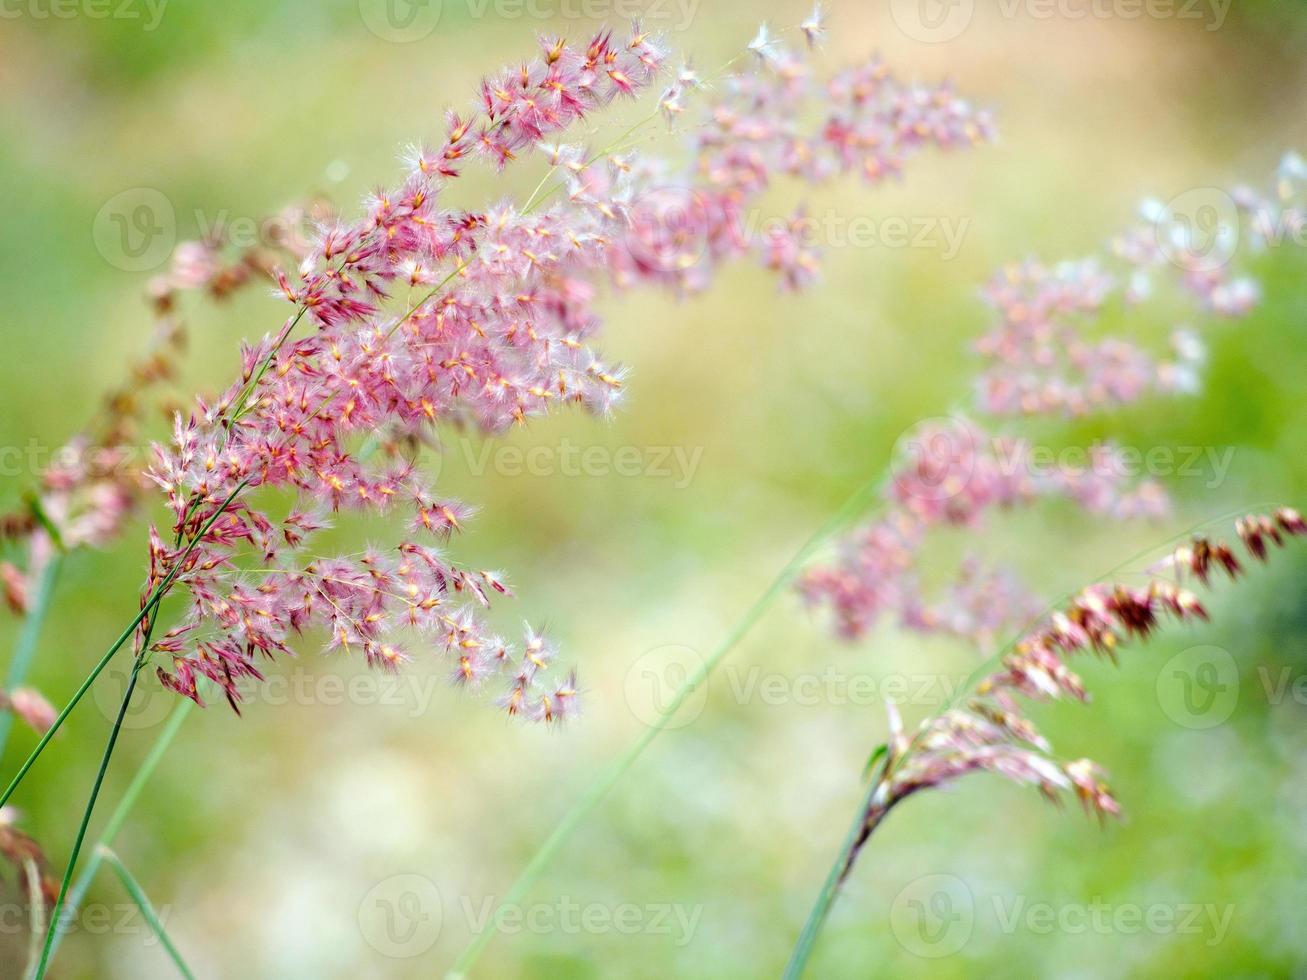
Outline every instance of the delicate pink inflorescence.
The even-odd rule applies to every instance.
[[[1228,196],[1213,189],[1188,205],[1183,194],[1171,207],[1152,200],[1142,205],[1143,223],[1113,242],[1110,255],[1050,266],[1031,261],[1011,265],[989,282],[984,292],[999,321],[976,345],[983,358],[978,383],[977,412],[992,418],[1050,413],[1081,415],[1136,401],[1148,393],[1178,394],[1198,389],[1205,352],[1200,338],[1186,327],[1171,333],[1172,357],[1158,360],[1132,342],[1118,338],[1088,339],[1085,329],[1117,303],[1132,308],[1155,294],[1157,281],[1170,277],[1206,311],[1228,317],[1246,314],[1259,291],[1255,282],[1232,272],[1242,254],[1288,239],[1307,225],[1304,197],[1307,165],[1293,153],[1285,157],[1269,198],[1240,187]],[[1135,481],[1119,450],[1108,442],[1094,445],[1080,464],[1039,464],[1028,440],[993,422],[959,418],[924,422],[904,440],[906,450],[893,464],[884,517],[846,537],[837,562],[809,570],[800,586],[810,603],[832,607],[840,634],[856,639],[888,612],[912,629],[961,635],[988,649],[997,632],[1019,627],[1040,605],[1009,570],[980,570],[978,559],[968,557],[943,602],[925,596],[917,578],[918,556],[933,530],[961,526],[973,529],[987,512],[1059,497],[1072,500],[1092,514],[1115,520],[1165,516],[1170,503],[1156,480]],[[1184,207],[1200,211],[1202,229],[1185,220]]]
[[[1032,261],[1012,264],[996,275],[984,290],[997,322],[975,345],[984,362],[978,384],[981,409],[993,415],[1079,414],[1135,401],[1149,392],[1192,392],[1198,388],[1205,347],[1196,333],[1183,323],[1174,326],[1166,355],[1155,354],[1130,339],[1093,336],[1092,324],[1120,310],[1153,321],[1170,316],[1167,305],[1150,300],[1188,300],[1199,314],[1235,319],[1248,315],[1260,300],[1260,284],[1242,272],[1249,255],[1285,242],[1301,242],[1306,221],[1307,167],[1297,153],[1286,155],[1267,196],[1241,186],[1228,194],[1211,187],[1182,194],[1168,205],[1154,199],[1142,203],[1139,223],[1113,240],[1101,255],[1050,265]]]
[[[1166,622],[1209,618],[1197,595],[1185,586],[1186,576],[1208,586],[1216,568],[1232,580],[1243,574],[1243,566],[1231,546],[1206,536],[1197,536],[1153,569],[1154,576],[1147,586],[1095,585],[1083,590],[1067,607],[1052,614],[1014,646],[997,671],[984,678],[964,703],[926,721],[909,737],[892,705],[888,756],[876,802],[881,814],[912,793],[948,783],[969,772],[988,771],[1037,788],[1052,799],[1069,790],[1090,810],[1106,816],[1120,812],[1097,765],[1086,758],[1065,764],[1052,756],[1048,743],[1022,711],[1021,701],[1069,698],[1088,701],[1084,685],[1066,663],[1071,656],[1086,651],[1113,659],[1124,643],[1146,639]],[[1269,545],[1282,546],[1290,537],[1307,536],[1307,525],[1296,511],[1284,508],[1272,515],[1255,515],[1238,521],[1237,530],[1248,555],[1265,561]]]
[[[0,692],[0,710],[11,711],[26,724],[40,734],[44,734],[53,726],[57,716],[56,710],[40,693],[30,688],[19,688],[9,693]]]
[[[58,896],[60,882],[52,876],[48,860],[42,848],[35,839],[18,829],[21,814],[12,806],[0,807],[0,858],[14,869],[23,889],[35,904],[43,904],[47,907],[53,906]]]
[[[154,339],[147,352],[132,363],[121,386],[109,393],[91,424],[57,452],[41,474],[40,484],[19,512],[0,515],[0,544],[13,542],[24,551],[23,565],[0,561],[0,589],[6,606],[16,615],[29,615],[40,583],[56,553],[107,546],[124,532],[152,485],[141,471],[141,429],[150,416],[168,404],[164,392],[185,349],[186,333],[176,307],[182,293],[200,291],[219,301],[254,282],[269,280],[273,265],[289,256],[304,255],[300,249],[310,212],[304,208],[291,208],[263,224],[265,243],[233,249],[223,228],[213,228],[204,240],[179,245],[169,272],[150,283],[149,294],[156,321]],[[4,704],[41,731],[55,718],[38,693],[20,689]]]
[[[91,424],[55,453],[40,475],[40,485],[22,511],[0,516],[0,542],[13,541],[26,546],[26,568],[7,562],[0,563],[0,580],[7,604],[15,614],[26,614],[34,585],[54,551],[105,547],[122,534],[145,492],[153,486],[141,471],[139,448],[143,424],[160,408],[174,414],[163,389],[174,378],[186,345],[186,332],[177,308],[182,293],[202,292],[219,302],[255,282],[268,282],[274,266],[288,258],[303,257],[307,222],[328,212],[320,202],[308,207],[292,207],[263,223],[265,243],[233,249],[228,242],[225,229],[215,226],[204,240],[181,243],[175,252],[170,270],[149,283],[149,299],[157,321],[150,349],[128,367],[123,384],[108,393]]]
[[[983,357],[976,408],[985,415],[1085,414],[1137,400],[1152,391],[1171,394],[1197,390],[1204,353],[1202,342],[1187,328],[1172,333],[1172,359],[1158,360],[1131,342],[1115,338],[1088,340],[1084,329],[1117,302],[1131,308],[1152,296],[1158,280],[1169,276],[1207,312],[1232,318],[1248,313],[1260,294],[1255,281],[1235,274],[1241,246],[1258,250],[1298,235],[1307,225],[1303,199],[1307,165],[1291,153],[1281,165],[1274,193],[1203,191],[1198,201],[1145,202],[1143,224],[1113,242],[1111,256],[1047,266],[1033,261],[1012,265],[992,280],[984,292],[999,321],[976,345]],[[963,637],[988,654],[1005,635],[1024,633],[1043,605],[1010,571],[967,556],[941,597],[931,597],[917,573],[930,536],[955,527],[974,531],[989,513],[1052,498],[1070,499],[1089,513],[1116,520],[1165,515],[1169,505],[1163,489],[1153,480],[1136,481],[1112,444],[1096,444],[1081,465],[1037,463],[1027,440],[964,417],[925,422],[912,431],[891,467],[882,516],[845,537],[836,561],[809,569],[799,583],[807,602],[832,609],[839,634],[859,638],[887,614],[909,629]],[[1180,620],[1206,615],[1191,591],[1159,579],[1145,589],[1093,586],[1043,628],[1028,635],[968,705],[930,719],[908,740],[892,707],[889,775],[865,832],[898,800],[921,788],[943,784],[966,772],[984,769],[1039,786],[1047,793],[1070,788],[1099,813],[1117,810],[1095,763],[1060,764],[1017,707],[1016,697],[1085,697],[1079,679],[1064,665],[1065,656],[1083,648],[1109,654],[1121,640],[1147,636],[1164,613]],[[1235,577],[1242,568],[1230,547],[1199,537],[1168,560],[1167,570],[1192,573],[1205,586],[1215,568]],[[1307,530],[1295,511],[1240,520],[1237,530],[1249,553],[1263,559],[1270,547]],[[1186,221],[1183,206],[1200,210],[1203,228]]]
[[[933,598],[919,582],[920,554],[932,534],[954,528],[977,530],[991,511],[1030,506],[1043,499],[1067,499],[1092,514],[1114,519],[1161,515],[1168,505],[1164,492],[1154,481],[1134,482],[1110,445],[1095,446],[1082,465],[1036,466],[1031,459],[1031,445],[1020,439],[989,434],[977,422],[960,417],[929,421],[912,431],[891,471],[883,516],[850,534],[842,543],[838,562],[809,569],[799,586],[809,602],[832,607],[840,634],[849,639],[860,637],[884,615],[896,616],[902,625],[923,632],[937,632],[967,638],[984,650],[1043,608],[1037,598],[1010,570],[985,565],[975,555],[965,558],[943,598]]]
[[[675,121],[699,98],[706,112],[685,169],[614,146],[598,152],[554,140],[613,101],[637,96],[667,72],[664,49],[637,26],[628,38],[602,32],[584,47],[546,38],[536,59],[485,80],[472,114],[449,113],[443,140],[407,153],[408,172],[397,188],[374,192],[360,221],[326,225],[296,275],[278,274],[279,289],[297,309],[278,334],[244,350],[242,379],[177,422],[173,446],[159,449],[152,473],[176,518],[171,534],[153,533],[146,595],[180,584],[190,596],[188,616],[149,649],[168,663],[158,674],[168,688],[199,701],[199,679],[213,681],[235,707],[243,680],[260,678],[259,658],[290,652],[291,637],[312,627],[326,631],[329,648],[359,651],[371,665],[391,670],[432,644],[448,652],[453,680],[470,687],[507,677],[500,704],[508,713],[553,722],[572,716],[579,700],[575,676],[550,682],[553,646],[530,629],[518,650],[490,630],[481,611],[508,588],[500,574],[463,568],[443,549],[472,513],[428,484],[416,464],[393,452],[376,464],[364,446],[424,440],[438,424],[462,424],[491,434],[567,405],[607,414],[623,397],[625,370],[605,362],[590,346],[600,324],[594,303],[604,284],[661,286],[682,293],[704,288],[722,261],[756,253],[791,288],[812,279],[816,259],[809,249],[772,234],[754,241],[745,218],[776,175],[819,181],[853,171],[874,182],[899,173],[907,159],[921,148],[969,146],[990,138],[991,123],[948,89],[903,84],[875,60],[817,86],[806,63],[766,33],[748,70],[720,81],[722,95],[708,101],[700,77],[687,66],[671,77],[654,112]],[[441,206],[442,188],[470,164],[500,169],[531,155],[550,167],[538,191],[523,205],[505,201],[476,213]],[[396,547],[336,558],[311,557],[311,542],[335,512],[350,509],[401,516],[414,535]],[[294,491],[300,503],[277,517],[249,499],[258,487]],[[823,32],[819,11],[802,30],[811,43]],[[307,337],[294,334],[302,319],[314,329]],[[261,567],[241,570],[251,556]]]

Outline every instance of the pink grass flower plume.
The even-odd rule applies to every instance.
[[[9,693],[0,691],[0,710],[8,710],[39,734],[43,734],[53,727],[57,716],[56,710],[40,693],[30,688],[18,688]]]
[[[1023,425],[1032,416],[1087,416],[1153,396],[1182,396],[1200,389],[1205,346],[1191,326],[1177,325],[1170,334],[1171,357],[1155,356],[1133,341],[1090,333],[1114,300],[1130,313],[1169,280],[1181,298],[1197,299],[1198,312],[1225,319],[1247,315],[1260,292],[1257,282],[1239,271],[1248,251],[1263,249],[1286,230],[1307,225],[1307,165],[1292,152],[1284,158],[1269,197],[1240,186],[1230,193],[1226,222],[1210,232],[1220,249],[1200,248],[1173,209],[1152,200],[1141,205],[1144,223],[1112,242],[1113,270],[1104,256],[1050,265],[1031,260],[1007,266],[982,291],[999,321],[974,344],[980,358],[975,397],[975,415],[928,420],[906,432],[891,468],[882,516],[844,538],[837,561],[808,569],[799,585],[809,604],[832,609],[839,634],[848,639],[860,638],[887,614],[909,629],[964,637],[987,653],[996,637],[1026,623],[1043,606],[1011,569],[988,566],[973,554],[966,557],[941,596],[921,586],[919,557],[933,537],[959,531],[978,533],[991,512],[1031,507],[1051,498],[1072,501],[1089,514],[1109,521],[1164,517],[1171,507],[1165,489],[1154,479],[1136,479],[1120,448],[1107,441],[1088,447],[1081,462],[1040,463]]]
[[[591,348],[600,323],[594,304],[602,288],[650,285],[682,293],[703,289],[722,262],[754,255],[792,289],[813,280],[818,260],[798,221],[755,240],[745,219],[777,176],[819,183],[852,172],[873,183],[897,175],[920,149],[968,147],[992,138],[991,121],[948,88],[901,83],[875,58],[818,84],[805,60],[764,29],[745,68],[718,81],[687,67],[669,72],[667,51],[637,24],[625,38],[603,31],[582,45],[545,37],[535,58],[485,79],[472,112],[449,111],[442,140],[410,149],[399,185],[370,195],[361,219],[324,224],[296,273],[276,272],[280,290],[295,309],[278,333],[244,349],[240,379],[177,421],[172,446],[158,447],[151,472],[176,519],[169,533],[152,531],[145,597],[180,586],[189,598],[184,619],[156,640],[152,605],[136,641],[169,689],[199,702],[205,678],[236,708],[243,683],[261,679],[260,659],[289,653],[292,636],[313,628],[325,632],[328,649],[361,653],[370,665],[391,671],[432,646],[445,652],[452,680],[472,689],[497,681],[500,706],[511,715],[558,723],[578,710],[576,675],[554,680],[555,646],[530,627],[519,649],[490,629],[483,610],[510,588],[499,573],[463,567],[445,550],[473,509],[439,492],[398,448],[428,443],[437,425],[463,425],[492,434],[569,405],[603,416],[622,400],[626,371]],[[561,141],[564,131],[618,101],[638,97],[666,77],[652,117],[677,121],[699,100],[703,116],[681,165],[633,151],[639,126],[599,151]],[[470,165],[498,171],[530,157],[549,167],[536,193],[522,205],[506,199],[478,212],[441,206],[442,190]],[[336,558],[313,555],[314,538],[343,509],[402,517],[412,535],[394,546]],[[298,497],[285,512],[250,499],[265,488]],[[819,9],[800,28],[810,44],[820,40],[825,21]]]
[[[1043,604],[1012,570],[967,555],[944,591],[926,589],[919,574],[922,553],[933,536],[980,532],[988,514],[1064,497],[1101,520],[1160,518],[1170,509],[1167,495],[1154,480],[1136,480],[1112,443],[1095,444],[1083,464],[1037,465],[1022,421],[1034,415],[1082,416],[1159,394],[1175,397],[1200,387],[1203,344],[1187,326],[1172,333],[1173,359],[1161,359],[1125,339],[1093,337],[1088,331],[1115,299],[1128,311],[1152,296],[1159,281],[1169,278],[1207,314],[1228,319],[1248,314],[1261,292],[1256,282],[1238,271],[1244,254],[1236,245],[1264,248],[1285,230],[1307,225],[1303,202],[1307,166],[1293,153],[1283,161],[1270,198],[1240,187],[1229,196],[1229,215],[1213,236],[1227,247],[1216,255],[1197,247],[1188,225],[1157,201],[1144,203],[1144,224],[1112,243],[1114,270],[1103,257],[1049,266],[1033,261],[1010,265],[983,290],[999,321],[976,345],[981,360],[975,410],[989,422],[963,417],[929,420],[906,433],[891,469],[881,516],[844,537],[834,561],[807,569],[798,586],[808,603],[832,611],[837,632],[847,640],[862,637],[889,615],[906,629],[965,638],[986,656],[996,653],[997,640],[1016,631],[1022,638],[960,704],[925,720],[909,736],[894,705],[889,705],[890,735],[856,843],[841,871],[847,877],[862,846],[892,807],[920,790],[946,786],[967,772],[988,771],[1036,788],[1052,799],[1070,790],[1092,811],[1104,816],[1120,812],[1099,765],[1089,760],[1061,762],[1021,709],[1021,700],[1087,699],[1086,689],[1065,661],[1083,650],[1112,658],[1126,641],[1145,639],[1166,620],[1207,619],[1206,609],[1183,581],[1190,576],[1206,587],[1218,569],[1234,580],[1244,568],[1232,547],[1200,534],[1154,569],[1148,586],[1096,585],[1083,590],[1068,606],[1037,625]],[[1240,520],[1235,528],[1247,554],[1265,561],[1271,548],[1307,532],[1299,512],[1286,508]]]
[[[1052,801],[1069,792],[1089,811],[1104,817],[1118,815],[1121,808],[1106,784],[1102,768],[1091,759],[1060,761],[1034,723],[1023,713],[1022,702],[1068,698],[1087,703],[1089,698],[1081,680],[1066,663],[1075,654],[1090,652],[1113,660],[1127,642],[1146,640],[1169,619],[1175,622],[1209,619],[1206,608],[1185,583],[1188,578],[1208,587],[1216,571],[1234,581],[1245,571],[1232,545],[1200,534],[1156,565],[1146,586],[1099,584],[1084,589],[1064,608],[1051,614],[1017,643],[995,671],[984,677],[962,703],[924,721],[911,735],[905,730],[896,708],[889,703],[890,733],[858,848],[892,808],[918,791],[942,787],[971,772],[991,772],[1020,784],[1032,785]],[[1283,546],[1289,538],[1307,536],[1307,524],[1298,512],[1285,507],[1271,515],[1251,515],[1236,522],[1236,531],[1248,556],[1264,562],[1271,546]],[[843,871],[847,874],[858,854],[855,846]]]

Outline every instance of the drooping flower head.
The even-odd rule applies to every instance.
[[[601,323],[595,305],[603,287],[659,286],[682,294],[706,287],[723,262],[756,254],[794,288],[814,278],[812,250],[750,235],[746,215],[777,176],[822,181],[853,171],[874,182],[899,172],[908,158],[925,148],[971,146],[990,137],[991,123],[947,88],[904,84],[876,60],[816,85],[807,64],[770,33],[754,66],[719,81],[721,93],[707,100],[695,72],[685,69],[666,86],[651,117],[680,117],[698,99],[704,114],[683,165],[616,146],[597,151],[565,142],[566,132],[616,102],[654,91],[668,58],[660,42],[637,26],[623,38],[604,30],[583,45],[543,38],[537,57],[485,79],[470,112],[449,112],[442,140],[410,149],[402,181],[370,195],[360,219],[325,223],[295,272],[277,271],[278,288],[294,309],[278,333],[243,349],[241,377],[176,423],[172,447],[158,449],[152,472],[175,518],[171,531],[152,534],[146,597],[180,585],[190,598],[184,621],[155,640],[152,614],[141,628],[165,686],[197,701],[205,677],[236,706],[244,683],[261,679],[261,660],[290,652],[294,636],[311,628],[323,632],[330,648],[359,653],[370,665],[391,670],[432,647],[446,652],[455,684],[478,689],[493,677],[508,685],[499,703],[508,714],[554,722],[576,713],[578,682],[549,680],[552,646],[532,630],[516,650],[485,622],[485,608],[508,588],[500,574],[464,567],[447,552],[451,538],[466,527],[472,509],[440,492],[398,447],[429,442],[435,426],[459,423],[492,434],[568,406],[603,415],[625,396],[625,368],[607,362],[592,345]],[[502,170],[531,160],[548,168],[538,191],[522,204],[505,199],[478,211],[443,204],[443,189],[472,165]],[[337,511],[397,515],[413,535],[395,546],[331,559],[312,556],[313,539]],[[254,502],[260,489],[281,489],[300,498],[286,517]]]

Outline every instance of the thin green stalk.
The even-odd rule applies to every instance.
[[[60,713],[51,727],[43,736],[27,759],[20,768],[0,797],[0,806],[5,805],[40,755],[60,728],[66,719],[118,651],[134,634],[137,628],[156,603],[151,600],[141,611],[131,624],[119,637],[103,656]]]
[[[787,966],[784,980],[799,980],[807,966],[811,954],[843,882],[851,872],[859,851],[890,809],[884,806],[876,807],[875,794],[896,767],[901,766],[916,747],[925,729],[924,725],[918,729],[904,749],[882,765],[855,817],[851,830],[816,899]],[[1096,579],[1102,581],[1114,577],[1123,569],[1140,561],[1146,556],[1190,537],[1204,528],[1248,512],[1249,508],[1241,509],[1203,521],[1164,541],[1141,550]],[[980,677],[1016,646],[1028,630],[1024,628],[974,669],[968,679],[933,717],[942,717],[971,691]],[[1074,598],[1077,592],[1067,592],[1031,621],[1038,621]],[[1275,504],[1254,506],[1251,510],[1274,509]]]
[[[55,937],[61,926],[61,914],[90,821],[119,736],[126,713],[144,662],[145,647],[134,663],[127,687],[105,747],[93,787],[81,821],[61,884],[59,895],[51,911],[42,955],[34,980],[44,980],[53,949]]]
[[[832,865],[798,940],[784,974],[784,980],[799,980],[806,970],[810,956],[853,860],[856,850],[874,828],[874,823],[869,826],[867,817],[875,802],[875,796],[881,785],[881,776],[878,772],[872,780],[862,804],[858,810],[837,859]]]
[[[97,849],[96,856],[108,861],[126,890],[139,907],[148,924],[169,955],[180,974],[188,980],[195,980],[194,975],[187,965],[166,931],[144,891],[119,858],[110,848],[102,846]]]
[[[245,415],[249,398],[256,389],[279,352],[307,311],[307,306],[301,306],[295,316],[284,326],[276,343],[247,384],[243,387],[238,399],[232,408],[231,417],[232,426],[240,421]]]
[[[669,705],[660,711],[653,723],[593,782],[565,815],[519,875],[485,927],[468,945],[450,971],[449,978],[466,977],[498,929],[509,908],[519,903],[577,828],[652,742],[663,732],[683,705],[727,655],[751,630],[774,600],[782,594],[810,558],[824,543],[863,511],[883,481],[879,476],[859,487],[830,519],[812,535],[784,566],[767,589],[750,607],[725,638],[677,691]]]
[[[233,490],[220,507],[202,526],[164,579],[152,593],[132,622],[103,656],[39,742],[0,797],[0,807],[5,804],[69,715],[118,651],[134,634],[140,625],[159,605],[189,556],[242,490],[249,485],[250,478],[246,478]]]
[[[26,617],[18,643],[6,677],[5,688],[10,693],[24,684],[37,650],[41,634],[47,617],[63,559],[63,552],[56,551],[51,556],[41,576],[32,606]],[[13,722],[13,712],[0,712],[0,757],[2,757]]]
[[[133,777],[126,791],[97,839],[86,864],[72,885],[67,900],[67,907],[72,910],[80,908],[87,892],[101,866],[105,851],[112,846],[144,788],[179,732],[183,723],[195,706],[191,700],[183,699],[170,716],[166,725]],[[60,931],[56,936],[51,953],[52,958],[61,944],[64,933]]]

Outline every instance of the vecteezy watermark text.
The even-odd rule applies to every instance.
[[[1227,936],[1236,910],[1231,903],[1118,901],[1096,896],[1089,901],[1031,900],[1030,896],[994,894],[980,901],[969,884],[953,874],[931,874],[912,880],[895,896],[889,915],[892,934],[906,951],[925,959],[941,959],[961,952],[977,930],[1011,936],[1021,931],[1034,935],[1169,935],[1201,937],[1207,946],[1218,946]]]
[[[119,935],[124,936],[138,935],[143,937],[144,946],[155,946],[158,942],[157,935],[144,917],[140,907],[134,903],[88,903],[78,907],[65,906],[61,912],[59,929],[62,935],[80,933],[91,936]],[[21,903],[0,903],[0,935],[26,935],[31,929],[31,907]],[[153,907],[159,922],[166,926],[174,911],[171,903]]]
[[[63,20],[82,18],[97,20],[140,21],[145,32],[157,30],[170,0],[0,0],[0,19]]]
[[[1235,455],[1235,446],[1154,446],[1146,449],[1104,443],[1056,448],[1031,444],[1019,440],[1009,444],[1001,440],[994,440],[993,449],[1001,469],[1009,476],[1024,471],[1027,475],[1048,477],[1067,472],[1091,472],[1099,476],[1122,478],[1152,477],[1205,478],[1204,489],[1216,489],[1224,482]]]
[[[958,255],[971,228],[971,218],[964,216],[934,215],[893,215],[881,217],[843,213],[832,211],[787,218],[764,216],[757,212],[749,212],[739,222],[741,235],[748,241],[767,241],[771,233],[783,233],[796,237],[802,246],[818,249],[854,249],[927,250],[939,253],[943,261],[950,261]]]
[[[560,476],[568,478],[649,478],[670,480],[675,489],[684,489],[693,481],[702,459],[703,448],[674,445],[652,446],[627,445],[614,448],[596,445],[582,446],[564,437],[559,443],[524,448],[487,442],[476,448],[469,440],[458,440],[463,460],[471,476],[482,476],[489,472],[506,478]]]
[[[1023,17],[1038,22],[1057,20],[1072,22],[1118,20],[1122,21],[1169,20],[1200,22],[1206,31],[1217,31],[1224,25],[1232,0],[997,0],[996,8],[987,2],[985,10],[995,9],[1005,21]],[[890,10],[894,23],[907,37],[926,43],[943,43],[959,38],[971,25],[978,7],[976,0],[890,0]]]
[[[438,941],[446,920],[459,917],[472,934],[583,936],[613,934],[623,936],[645,935],[666,937],[680,948],[692,942],[705,907],[675,903],[620,901],[577,901],[566,895],[547,902],[501,904],[493,895],[476,900],[465,895],[447,904],[435,883],[419,874],[405,873],[389,877],[370,888],[359,907],[358,922],[366,943],[389,958],[406,959],[423,955]]]
[[[450,21],[495,19],[501,21],[520,21],[578,20],[617,23],[635,20],[661,31],[682,32],[689,29],[695,20],[701,0],[358,0],[359,14],[368,30],[382,40],[398,43],[418,42],[431,35],[447,16]]]

